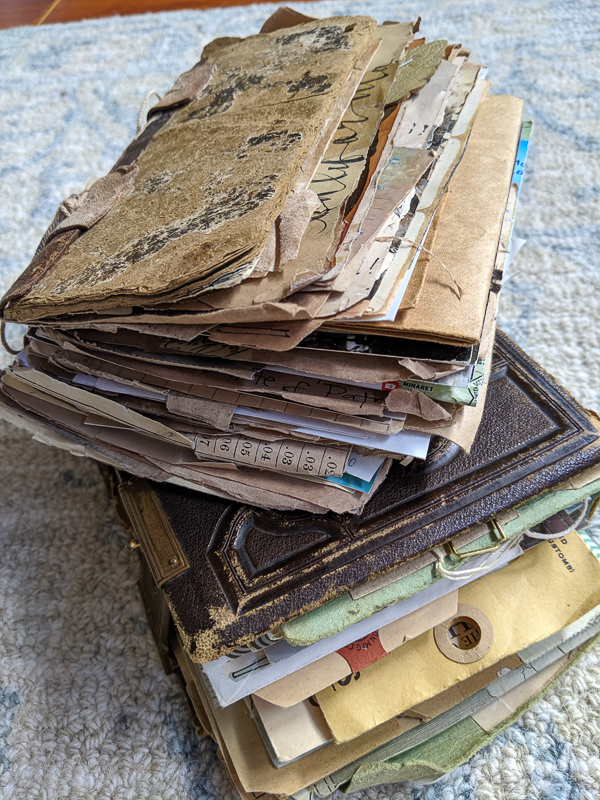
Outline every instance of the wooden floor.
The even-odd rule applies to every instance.
[[[18,26],[67,22],[113,15],[117,14],[126,15],[167,10],[190,9],[201,9],[248,4],[258,0],[0,0],[0,29]]]

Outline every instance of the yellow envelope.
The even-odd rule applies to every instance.
[[[386,625],[339,650],[335,651],[280,679],[255,692],[255,696],[277,706],[288,707],[294,706],[319,691],[365,668],[364,664],[371,664],[425,632],[432,629],[435,625],[456,615],[457,611],[458,591],[454,590],[449,594],[435,599],[405,616]]]
[[[342,686],[338,684],[315,695],[337,742],[350,740],[513,654],[563,629],[600,603],[600,562],[575,532],[566,537],[539,544],[502,569],[459,589],[459,603],[472,605],[486,616],[494,633],[488,653],[472,663],[461,663],[445,656],[438,647],[431,630],[360,672],[360,678]],[[455,649],[457,658],[470,651]]]

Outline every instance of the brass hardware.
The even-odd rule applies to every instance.
[[[132,552],[138,548],[140,547],[140,541],[134,538],[130,540],[129,540],[126,546],[127,549]]]
[[[122,500],[136,535],[135,542],[142,547],[142,551],[158,587],[189,568],[189,563],[155,494],[143,479],[135,479],[119,486],[119,494]]]
[[[455,549],[454,545],[451,541],[447,543],[449,549],[452,556],[459,559],[469,558],[487,553],[492,552],[498,549],[502,543],[507,541],[507,538],[499,522],[494,517],[490,521],[493,530],[499,535],[499,540],[493,544],[485,547],[460,553]]]

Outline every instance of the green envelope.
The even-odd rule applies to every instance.
[[[342,595],[311,611],[283,624],[280,628],[284,638],[294,646],[305,646],[329,637],[371,616],[382,609],[413,596],[441,578],[434,561],[390,584],[354,600],[349,592]],[[600,495],[600,469],[594,468],[573,481],[568,481],[558,487],[514,508],[512,518],[502,524],[505,535],[510,540],[537,525],[562,510],[567,509],[591,497],[589,508],[593,508],[595,499]],[[498,544],[498,535],[494,532],[487,532],[460,548],[461,554]],[[446,553],[442,563],[444,569],[450,571],[469,566],[469,560],[458,558]]]

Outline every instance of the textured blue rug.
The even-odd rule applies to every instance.
[[[136,562],[123,548],[126,538],[117,523],[94,465],[31,441],[22,432],[0,427],[0,798],[24,800],[56,799],[171,800],[236,797],[209,741],[196,738],[177,679],[163,674],[136,590]],[[535,126],[516,233],[527,242],[501,295],[501,326],[590,408],[600,409],[600,280],[598,260],[600,176],[598,98],[600,6],[594,2],[567,0],[428,0],[402,3],[376,2],[321,2],[296,6],[308,14],[368,13],[380,20],[421,17],[427,38],[444,37],[471,47],[473,58],[488,65],[494,92],[521,95]],[[203,45],[216,36],[255,33],[274,4],[198,12],[178,12],[0,31],[0,288],[4,291],[27,264],[60,200],[108,170],[134,132],[140,102],[151,88],[163,93],[179,73],[197,61]],[[581,800],[600,796],[600,651],[598,647],[561,680],[555,689],[466,766],[430,787],[390,786],[363,793],[360,797],[426,800]]]

